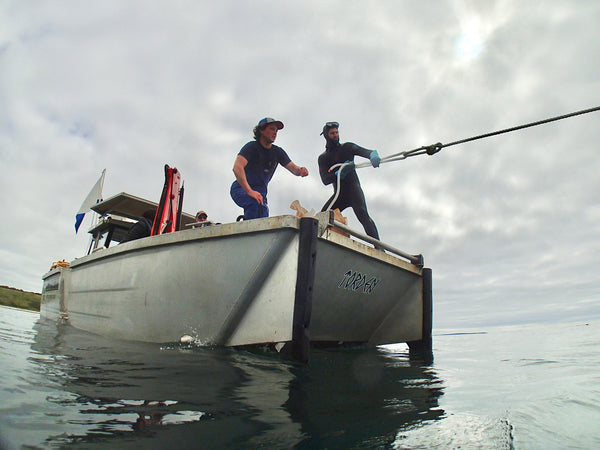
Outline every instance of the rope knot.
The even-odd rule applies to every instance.
[[[425,147],[426,152],[428,155],[432,155],[440,151],[441,150],[443,146],[441,142],[437,142],[439,143],[428,145],[430,146]]]

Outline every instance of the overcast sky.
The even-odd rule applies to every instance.
[[[577,111],[600,106],[600,3],[596,0],[525,2],[521,0],[473,1],[199,1],[104,0],[100,2],[7,0],[0,2],[0,270],[0,284],[40,293],[43,275],[55,260],[79,257],[88,249],[88,216],[76,236],[74,226],[76,211],[105,167],[104,199],[123,191],[158,202],[162,188],[164,163],[179,168],[185,183],[184,209],[191,213],[203,208],[215,222],[232,222],[241,211],[229,197],[233,163],[238,150],[252,138],[252,128],[261,117],[270,116],[285,122],[276,143],[285,149],[295,163],[308,167],[310,177],[298,178],[279,167],[269,187],[270,215],[293,213],[288,204],[296,198],[307,208],[320,209],[332,192],[318,178],[317,157],[324,149],[324,139],[319,134],[324,121],[339,120],[341,140],[354,142],[386,156],[437,142],[443,143]],[[409,253],[422,253],[434,276],[434,328],[453,328],[556,319],[590,322],[600,311],[600,111],[520,131],[448,148],[433,156],[421,156],[358,171],[370,211],[384,241]],[[362,230],[352,211],[345,210],[351,226]]]

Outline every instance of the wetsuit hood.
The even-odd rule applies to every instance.
[[[340,146],[339,138],[334,140],[326,136],[325,138],[326,140],[326,149],[328,150],[332,150]]]
[[[323,135],[326,140],[326,149],[329,150],[337,148],[340,145],[339,140],[339,134],[337,139],[335,140],[329,138],[328,135],[329,131],[333,128],[339,128],[339,123],[337,122],[327,122],[323,127],[322,132],[319,134]]]

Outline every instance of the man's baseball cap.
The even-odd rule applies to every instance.
[[[257,126],[259,127],[263,127],[271,123],[275,123],[277,126],[278,130],[284,128],[284,124],[282,122],[269,117],[265,117],[259,121]]]

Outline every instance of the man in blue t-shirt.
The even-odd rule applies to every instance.
[[[280,164],[296,176],[306,177],[308,173],[307,167],[300,167],[293,163],[285,151],[280,147],[273,144],[277,136],[277,132],[284,127],[283,122],[268,117],[261,119],[253,131],[255,140],[244,145],[238,154],[234,164],[233,169],[236,179],[231,186],[230,193],[232,198],[236,204],[244,209],[244,219],[255,219],[269,216],[267,200],[267,186],[273,175],[278,164]]]

